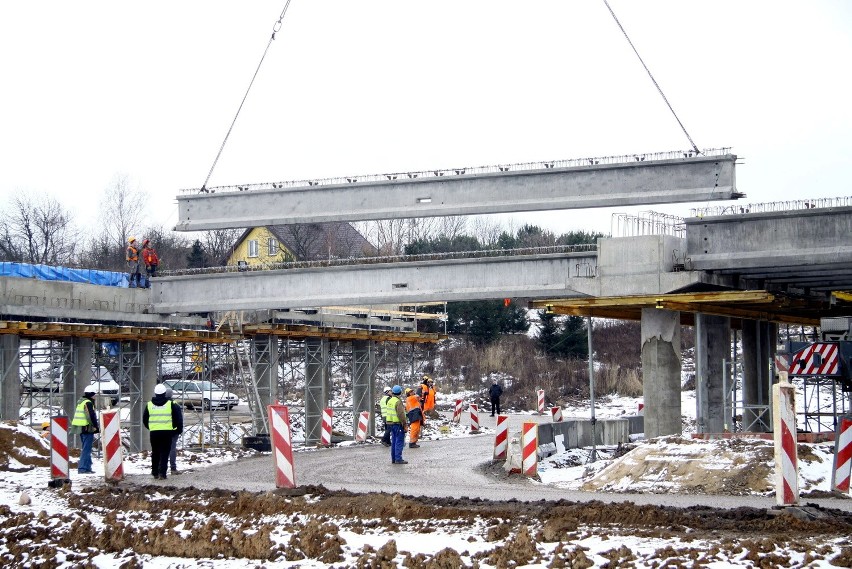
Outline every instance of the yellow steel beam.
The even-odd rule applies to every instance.
[[[848,291],[833,291],[832,294],[836,299],[847,302],[852,302],[852,292]]]

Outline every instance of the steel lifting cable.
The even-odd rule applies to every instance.
[[[283,9],[276,23],[274,24],[272,33],[265,49],[238,109],[215,158],[205,181],[201,188],[201,192],[207,192],[206,186],[216,166],[243,106],[258,74],[261,66],[272,43],[275,39],[276,33],[282,28],[282,21],[292,0],[287,0]]]
[[[620,28],[626,39],[657,89],[665,103],[680,126],[696,153],[701,155],[701,153],[679,118],[647,66],[630,39],[626,31],[618,19],[610,5],[608,0],[602,0],[608,9],[619,28]]]

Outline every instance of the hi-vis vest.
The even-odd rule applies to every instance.
[[[138,261],[138,249],[133,245],[127,246],[126,260],[129,261],[134,262]]]
[[[89,413],[86,408],[86,404],[91,402],[86,398],[81,398],[76,407],[75,413],[71,425],[82,427],[92,425]]]
[[[382,411],[383,417],[387,423],[399,423],[400,421],[396,409],[396,403],[400,400],[395,396],[390,396],[385,398],[382,404]]]
[[[161,406],[154,405],[150,400],[147,405],[149,414],[149,418],[148,422],[150,431],[168,430],[169,431],[174,430],[172,422],[172,400],[167,400],[165,404]]]

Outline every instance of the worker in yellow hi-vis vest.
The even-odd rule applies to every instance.
[[[180,406],[172,402],[167,396],[167,389],[165,385],[159,383],[154,390],[154,395],[143,411],[143,425],[149,429],[152,449],[152,475],[155,479],[166,480],[171,443],[173,435],[182,433],[183,427],[183,414]]]

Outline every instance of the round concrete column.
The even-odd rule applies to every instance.
[[[641,315],[641,336],[642,342],[641,357],[643,377],[644,414],[645,436],[649,438],[682,433],[681,418],[681,335],[679,312],[653,308],[644,308]]]

